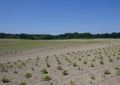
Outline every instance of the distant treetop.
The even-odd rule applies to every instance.
[[[77,32],[73,33],[68,33],[56,35],[44,34],[24,34],[26,33],[16,34],[4,33],[0,33],[0,38],[16,39],[26,39],[39,40],[42,39],[40,40],[45,39],[47,40],[48,38],[49,40],[54,39],[85,39],[100,38],[120,38],[120,32],[106,33],[102,34],[98,34],[84,33],[80,33]]]

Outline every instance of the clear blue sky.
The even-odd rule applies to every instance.
[[[42,34],[59,34],[71,32],[71,33],[75,32],[84,33],[82,32],[99,33],[103,33],[120,32],[120,0],[0,0],[0,32],[11,33],[30,33],[35,34],[33,33]]]

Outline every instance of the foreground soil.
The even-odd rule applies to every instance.
[[[62,46],[49,46],[26,51],[22,52],[0,55],[0,85],[120,85],[120,40],[118,39],[114,40],[110,39],[105,40],[100,38],[99,42],[94,43],[70,45]],[[80,41],[78,40],[72,40],[75,41]]]

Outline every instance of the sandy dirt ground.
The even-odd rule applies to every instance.
[[[1,55],[0,58],[0,85],[120,85],[120,45],[119,40],[111,40],[111,39],[106,42],[95,43],[87,44],[76,45],[66,46],[54,46],[41,48],[23,52],[12,54]]]

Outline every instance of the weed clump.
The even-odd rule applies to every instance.
[[[95,80],[96,79],[94,73],[91,77],[92,80]]]
[[[27,73],[23,75],[27,78],[33,77],[32,76],[32,74],[31,73]]]
[[[44,68],[40,71],[44,74],[47,74],[48,72],[46,68]]]
[[[87,61],[86,60],[82,63],[87,64]]]
[[[78,63],[74,62],[72,63],[75,68],[77,65],[77,64]]]
[[[0,80],[4,83],[7,83],[11,81],[6,77],[5,76]]]
[[[49,56],[47,56],[45,60],[46,62],[46,66],[49,67],[50,67],[50,65],[48,61]]]
[[[111,58],[108,59],[110,60],[108,61],[113,62],[113,59]]]
[[[75,82],[74,83],[71,79],[70,84],[71,85],[76,85]]]
[[[37,56],[36,61],[39,61],[40,59],[40,57],[38,57]]]
[[[103,65],[104,63],[103,59],[102,61],[101,59],[100,64]]]
[[[91,65],[91,67],[94,67],[95,66],[92,62]]]
[[[51,75],[46,74],[43,78],[44,81],[48,81],[52,79],[50,76]]]
[[[19,85],[26,85],[26,83],[24,82],[20,82]]]
[[[106,69],[104,70],[104,74],[109,75],[111,73],[110,70]]]
[[[14,74],[18,74],[18,71],[16,70],[13,71]]]
[[[62,66],[61,68],[60,64],[57,68],[58,70],[62,70]]]
[[[68,74],[67,70],[63,70],[62,73],[64,75],[68,75]]]
[[[8,72],[7,67],[4,65],[2,65],[1,68],[1,72]]]
[[[115,67],[116,73],[119,77],[120,75],[120,68],[119,67]]]

